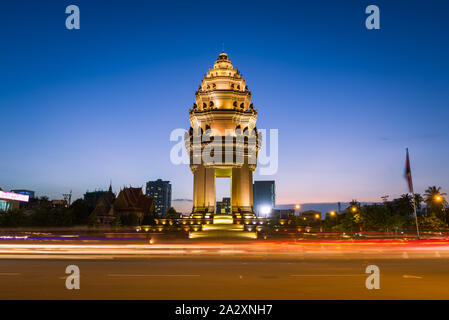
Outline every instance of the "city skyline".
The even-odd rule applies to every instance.
[[[6,63],[0,89],[0,104],[6,120],[0,130],[1,136],[14,136],[3,141],[0,187],[7,189],[29,189],[56,199],[73,189],[74,200],[89,190],[107,188],[111,179],[115,191],[124,186],[143,187],[146,181],[162,178],[173,183],[173,199],[191,199],[192,178],[187,165],[173,165],[168,157],[173,143],[169,141],[170,132],[177,128],[188,129],[188,111],[194,101],[194,93],[203,75],[214,62],[224,43],[226,52],[245,77],[259,111],[258,128],[279,129],[279,171],[272,176],[255,175],[255,180],[275,180],[278,204],[349,201],[355,199],[365,202],[379,201],[387,193],[392,199],[408,191],[404,178],[405,148],[409,147],[416,192],[422,193],[429,185],[437,185],[448,191],[449,170],[446,165],[448,134],[444,127],[448,115],[448,45],[443,41],[446,3],[431,12],[411,3],[405,7],[381,1],[382,27],[375,34],[364,29],[364,6],[353,1],[343,8],[328,1],[325,5],[288,3],[292,10],[278,9],[274,4],[262,3],[260,9],[248,2],[239,7],[247,19],[243,21],[219,11],[216,4],[188,4],[184,13],[161,10],[168,4],[149,5],[138,1],[139,6],[122,8],[120,4],[108,5],[105,13],[102,5],[80,1],[82,28],[74,33],[64,29],[64,5],[30,4],[30,11],[9,3],[16,15],[0,13],[6,28],[0,32],[7,47],[15,50],[0,52],[0,60]],[[204,23],[227,18],[229,23],[215,25],[213,31],[201,28]],[[218,16],[212,18],[206,13],[215,10]],[[114,21],[116,28],[107,28],[109,21]],[[409,22],[417,19],[425,22],[418,25]],[[198,36],[206,39],[197,44]]]

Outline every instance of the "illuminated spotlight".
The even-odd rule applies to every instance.
[[[330,216],[335,216],[336,214],[336,212],[334,211],[330,211]]]
[[[264,215],[269,215],[271,213],[271,209],[273,209],[269,206],[261,206],[260,209],[260,213]]]
[[[356,212],[357,211],[357,207],[354,206],[351,208],[352,212]]]
[[[296,204],[295,207],[296,210],[298,210],[302,207],[298,204]]]
[[[320,214],[315,214],[315,218],[318,219],[320,219]]]
[[[440,200],[441,202],[442,198],[440,195],[436,195],[435,198],[435,200],[439,202]]]

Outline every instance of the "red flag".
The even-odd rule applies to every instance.
[[[408,183],[409,191],[409,192],[413,194],[414,193],[413,189],[413,185],[411,171],[409,156],[408,147],[406,150],[406,162],[405,175]]]

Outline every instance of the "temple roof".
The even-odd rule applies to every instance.
[[[154,203],[154,199],[143,194],[142,189],[140,188],[134,188],[131,187],[121,190],[115,201],[113,205],[115,211],[127,211],[138,210],[144,212],[150,212]]]

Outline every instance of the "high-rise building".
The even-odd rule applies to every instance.
[[[222,201],[217,201],[216,204],[216,213],[221,214],[230,214],[231,212],[231,198],[229,197],[224,197],[223,199],[222,197]]]
[[[160,179],[154,181],[148,181],[146,184],[146,195],[154,198],[155,202],[155,212],[160,215],[164,215],[171,206],[171,183],[168,181],[164,181]]]
[[[253,188],[253,195],[254,211],[258,214],[271,214],[272,209],[275,207],[275,181],[254,181]]]

